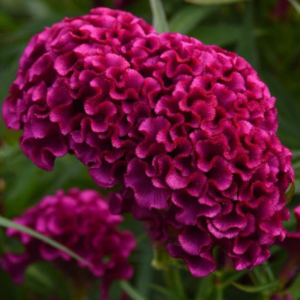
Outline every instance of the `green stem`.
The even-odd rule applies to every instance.
[[[259,265],[258,267],[254,268],[253,271],[255,275],[258,280],[259,284],[267,284],[268,282],[266,278],[262,272],[261,273],[261,269]]]
[[[275,281],[275,277],[272,270],[269,265],[268,262],[265,262],[263,265],[268,276],[270,281],[272,282]]]
[[[179,299],[188,299],[186,293],[185,294],[185,289],[183,284],[180,272],[177,268],[169,265],[168,267],[164,269],[164,275],[167,286],[172,290],[178,295]],[[169,299],[172,300],[174,299]]]
[[[195,300],[199,300],[203,299],[203,296],[205,292],[205,288],[207,280],[206,278],[201,278],[200,281],[200,283],[197,290]]]
[[[180,272],[177,268],[171,267],[172,271],[172,272],[174,283],[177,288],[178,294],[184,298],[182,299],[187,299],[187,298],[184,287],[181,276]]]
[[[216,287],[217,291],[217,295],[216,300],[223,300],[223,289],[221,285],[217,285]]]
[[[257,267],[253,269],[253,273],[255,277],[257,280],[258,285],[264,285],[269,283],[268,278],[267,280],[266,275],[262,270],[260,266]],[[269,290],[265,290],[261,292],[263,299],[268,299],[271,293],[271,291]]]
[[[254,285],[258,285],[259,283],[258,279],[256,277],[253,272],[254,271],[250,271],[248,274],[251,280],[254,284]]]

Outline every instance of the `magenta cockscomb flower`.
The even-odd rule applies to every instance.
[[[128,139],[128,132],[134,121],[127,120],[127,113],[132,110],[133,103],[139,101],[139,94],[145,80],[141,74],[131,68],[125,56],[134,40],[153,31],[152,26],[126,12],[100,8],[93,10],[86,16],[63,20],[33,37],[21,58],[17,78],[10,89],[10,96],[6,100],[3,107],[3,118],[8,127],[14,129],[23,129],[23,135],[20,142],[23,152],[38,166],[47,170],[52,170],[55,158],[64,155],[68,152],[75,153],[79,160],[90,167],[91,174],[99,185],[106,187],[111,187],[119,180],[126,167],[122,160],[127,153],[126,149],[131,149],[134,144],[132,138]],[[137,104],[130,116],[131,120],[136,119],[146,109]]]
[[[22,216],[18,217],[13,221],[33,229],[69,248],[88,262],[88,266],[74,260],[67,254],[15,229],[8,229],[7,235],[21,240],[25,247],[24,254],[6,253],[1,260],[1,267],[8,272],[16,283],[21,283],[25,269],[32,263],[42,260],[49,261],[56,265],[72,278],[81,272],[81,281],[85,276],[89,280],[101,277],[103,298],[107,298],[108,287],[113,280],[128,279],[133,275],[133,270],[128,261],[128,257],[136,245],[133,234],[128,231],[118,231],[117,226],[122,221],[122,217],[110,214],[106,200],[97,192],[93,190],[87,190],[81,191],[74,187],[67,194],[60,190],[53,196],[46,196],[40,203],[26,211]]]
[[[114,22],[114,26],[103,25],[106,18],[99,9],[95,18],[103,21],[90,25],[75,27],[93,17],[94,13],[82,18],[71,19],[58,24],[39,35],[51,34],[47,40],[41,39],[42,54],[31,50],[39,45],[34,38],[22,58],[17,80],[11,88],[11,95],[4,103],[3,113],[7,126],[16,129],[24,129],[21,145],[24,152],[40,167],[51,169],[55,158],[68,152],[73,153],[89,167],[90,173],[99,186],[106,188],[120,182],[124,185],[121,193],[111,195],[110,207],[114,213],[129,211],[138,219],[146,222],[149,232],[153,239],[165,245],[172,256],[183,258],[194,276],[205,276],[217,268],[212,252],[216,246],[221,246],[234,263],[236,269],[252,268],[270,257],[269,246],[286,236],[281,222],[289,217],[286,205],[285,191],[294,178],[291,162],[291,152],[281,144],[276,134],[278,124],[274,98],[251,66],[241,57],[214,46],[206,46],[195,39],[176,34],[156,34],[149,25],[131,15],[105,10]],[[41,74],[31,77],[40,69],[35,66],[44,55],[53,57],[43,70],[51,69],[52,80],[41,79]],[[66,36],[76,40],[66,47]],[[57,46],[61,51],[60,55],[55,55]]]
[[[263,262],[270,256],[269,248],[277,239],[282,240],[285,235],[281,220],[288,220],[289,214],[286,205],[285,191],[294,178],[290,151],[281,144],[276,135],[277,127],[277,112],[274,106],[275,100],[270,94],[268,89],[251,66],[243,58],[214,46],[206,46],[196,40],[176,34],[164,34],[159,36],[151,35],[135,42],[132,49],[132,64],[139,73],[146,74],[152,78],[152,89],[148,89],[147,98],[151,110],[141,123],[136,134],[142,137],[135,150],[135,157],[129,161],[124,178],[124,187],[121,194],[116,194],[111,197],[111,208],[116,212],[131,210],[138,219],[147,221],[152,237],[165,243],[172,256],[183,258],[187,263],[192,274],[196,276],[205,276],[217,268],[212,252],[215,246],[221,246],[233,261],[237,270],[251,268]]]

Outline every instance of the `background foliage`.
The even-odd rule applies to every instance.
[[[217,0],[188,0],[200,4],[216,3],[216,5],[198,5],[178,0],[163,0],[170,31],[183,33],[195,37],[208,44],[215,44],[238,53],[249,61],[258,71],[262,79],[266,82],[277,99],[280,126],[278,133],[283,143],[293,151],[296,175],[296,194],[290,204],[291,208],[300,204],[300,158],[300,7],[295,0],[286,1],[274,0],[225,1]],[[131,261],[135,268],[135,274],[130,283],[115,284],[112,289],[110,299],[118,299],[121,289],[126,290],[132,299],[187,299],[200,300],[241,299],[266,299],[265,290],[279,288],[275,278],[287,254],[275,247],[271,250],[275,253],[268,263],[247,274],[247,272],[217,272],[201,280],[191,277],[186,270],[176,270],[164,281],[164,272],[155,270],[150,266],[153,255],[150,244],[143,230],[143,225],[126,216],[126,220],[123,226],[134,231],[138,241],[138,248],[132,256]],[[69,156],[58,160],[54,171],[50,173],[40,170],[21,153],[18,144],[19,133],[8,131],[0,119],[0,139],[2,143],[0,150],[0,213],[9,218],[16,216],[48,194],[52,194],[59,188],[67,189],[74,186],[98,189],[88,175],[86,168],[73,157]],[[114,7],[117,1],[84,0],[0,0],[0,102],[7,96],[7,91],[15,76],[19,58],[31,36],[67,16],[74,16],[87,13],[91,7],[98,5]],[[5,300],[42,300],[54,296],[64,300],[70,300],[70,285],[67,279],[50,265],[40,263],[28,268],[24,285],[15,287],[8,276],[0,268],[0,299]],[[152,18],[149,0],[118,1],[123,8],[151,23]],[[4,238],[4,229],[0,229],[0,253],[6,250],[21,251],[22,246],[15,241]],[[289,289],[295,299],[300,299],[300,279],[292,283]],[[249,278],[256,273],[258,280],[255,288],[247,286],[252,284]],[[98,299],[98,287],[91,291],[90,299]],[[294,218],[287,224],[288,228],[294,228]],[[183,277],[183,288],[179,284],[179,272]],[[231,285],[232,280],[249,287]],[[228,5],[217,4],[227,1],[236,3]],[[100,191],[105,194],[109,191]]]

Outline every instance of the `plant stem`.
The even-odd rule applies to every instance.
[[[180,273],[180,271],[175,267],[169,265],[164,271],[164,275],[167,286],[171,289],[174,290],[180,299],[188,299],[186,294]],[[169,299],[172,300],[174,299]]]
[[[216,288],[217,294],[216,300],[223,300],[223,289],[221,285],[218,285],[216,286],[217,290]]]
[[[263,265],[268,276],[270,281],[273,282],[271,281],[275,281],[275,277],[272,270],[269,265],[268,262],[265,262]]]

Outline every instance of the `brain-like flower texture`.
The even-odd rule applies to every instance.
[[[11,274],[16,283],[20,283],[23,279],[24,271],[30,264],[41,260],[50,261],[72,277],[80,272],[84,272],[80,275],[81,280],[85,277],[89,280],[98,278],[102,279],[102,299],[107,299],[109,285],[115,280],[132,278],[133,270],[128,261],[128,257],[136,245],[133,234],[128,231],[120,231],[116,228],[122,220],[121,216],[112,215],[109,211],[107,201],[97,192],[93,190],[87,190],[81,191],[74,187],[66,193],[60,190],[53,196],[46,196],[40,203],[26,211],[22,216],[18,217],[14,221],[35,230],[67,247],[86,260],[88,265],[74,260],[68,254],[32,237],[27,234],[14,229],[8,229],[7,235],[21,240],[25,247],[24,254],[6,253],[1,260],[1,267]]]
[[[286,235],[281,224],[290,217],[286,205],[285,191],[294,178],[291,162],[291,152],[281,144],[276,134],[278,124],[274,98],[254,70],[242,57],[214,46],[208,46],[195,39],[175,33],[158,34],[143,21],[127,13],[99,8],[90,12],[87,16],[64,20],[34,37],[22,56],[17,79],[9,90],[11,94],[4,103],[3,115],[8,128],[23,129],[21,148],[38,166],[50,170],[56,157],[72,152],[88,167],[91,175],[100,187],[109,188],[120,182],[123,187],[120,193],[112,194],[110,198],[110,209],[116,213],[130,211],[138,219],[146,221],[149,232],[153,239],[166,246],[172,256],[183,258],[194,276],[205,276],[217,268],[212,252],[216,246],[221,246],[234,263],[236,269],[252,268],[270,257],[269,246]]]

